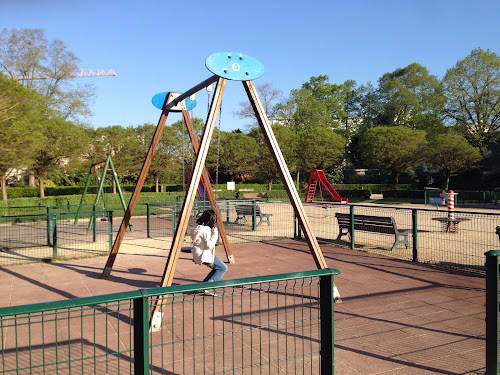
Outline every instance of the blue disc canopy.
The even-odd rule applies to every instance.
[[[215,53],[207,57],[205,64],[208,70],[216,75],[227,79],[243,81],[256,79],[263,75],[264,71],[264,67],[262,63],[253,57],[237,52],[218,52],[220,53]]]
[[[172,112],[182,112],[182,110],[190,110],[196,107],[196,100],[192,100],[188,97],[180,102],[169,110]],[[153,96],[152,100],[152,104],[159,109],[163,109],[166,99],[170,92],[162,92]],[[181,93],[172,93],[172,100],[177,97],[181,95]]]

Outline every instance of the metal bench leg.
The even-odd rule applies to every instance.
[[[344,235],[349,235],[350,237],[350,233],[348,229],[346,228],[339,228],[340,231],[339,234],[336,239],[337,241],[341,239]],[[347,229],[347,231],[345,232],[343,232],[343,229]]]

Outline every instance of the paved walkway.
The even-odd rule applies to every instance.
[[[335,306],[335,362],[337,374],[483,374],[485,364],[484,277],[460,275],[367,253],[330,246],[322,246],[328,265],[342,271],[336,280],[344,302]],[[158,286],[165,265],[167,249],[162,249],[162,241],[131,239],[126,236],[110,278],[106,280],[99,278],[107,258],[96,258],[0,268],[0,282],[4,289],[0,296],[0,306],[17,305],[96,295]],[[235,278],[314,269],[314,263],[305,243],[292,240],[284,240],[280,242],[240,244],[232,246],[236,264],[230,265],[226,278]],[[182,252],[173,283],[181,284],[202,281],[207,269],[193,264],[189,255]],[[218,255],[225,260],[223,249],[218,247]]]

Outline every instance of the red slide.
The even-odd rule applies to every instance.
[[[307,202],[312,202],[315,194],[318,183],[320,184],[320,192],[322,187],[330,196],[333,200],[338,201],[342,203],[347,203],[348,199],[340,196],[327,180],[323,170],[321,169],[311,169],[310,175],[308,183],[308,187],[305,200]]]

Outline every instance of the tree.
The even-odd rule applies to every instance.
[[[244,179],[246,175],[255,173],[259,156],[258,151],[258,147],[255,139],[246,134],[229,132],[221,132],[220,148],[219,153],[219,168],[225,173],[230,176],[232,182],[236,177]]]
[[[324,75],[315,77],[311,77],[309,81],[304,83],[300,89],[292,90],[288,99],[277,105],[275,109],[277,117],[284,119],[284,123],[289,125],[297,132],[319,126],[332,129],[337,129],[342,128],[342,119],[344,114],[345,98],[340,85],[332,84],[328,82],[328,76]]]
[[[431,148],[429,161],[433,165],[442,168],[446,177],[445,190],[448,191],[450,178],[453,174],[465,171],[471,168],[482,159],[478,148],[471,145],[468,142],[464,137],[458,134],[448,133],[437,136],[431,143]]]
[[[413,63],[405,67],[397,69],[393,72],[384,74],[379,80],[379,87],[378,92],[381,103],[381,110],[379,122],[386,125],[405,126],[415,129],[425,130],[428,132],[435,128],[442,130],[442,122],[439,117],[443,109],[445,98],[443,94],[439,79],[435,76],[430,74],[426,68],[417,63]]]
[[[448,70],[442,81],[447,101],[444,112],[450,124],[455,125],[474,147],[478,147],[482,155],[486,151],[489,145],[499,138],[500,122],[500,59],[498,55],[488,50],[476,48],[465,58],[457,62],[455,66]]]
[[[273,112],[274,103],[280,100],[283,94],[281,90],[272,87],[271,83],[264,83],[262,84],[257,84],[256,88],[265,111],[266,116],[272,116]],[[251,126],[255,127],[257,122],[254,111],[249,100],[240,102],[240,109],[232,114],[237,118],[242,119],[252,119],[253,123]]]
[[[258,174],[266,180],[268,184],[268,190],[271,190],[273,181],[279,177],[279,173],[274,160],[272,157],[267,144],[262,133],[259,128],[254,128],[249,132],[249,136],[255,139],[257,143],[260,156],[258,162]],[[275,136],[288,168],[291,173],[297,168],[297,151],[298,137],[296,133],[292,131],[289,127],[281,125],[273,125],[272,128]]]
[[[397,189],[399,175],[418,163],[424,161],[426,157],[426,148],[428,143],[426,139],[426,132],[421,130],[416,130],[403,126],[379,126],[367,130],[361,139],[359,145],[359,149],[362,159],[366,166],[374,168],[384,169],[392,172],[394,184],[394,188]]]
[[[7,201],[6,174],[9,169],[14,168],[25,167],[33,155],[33,148],[41,135],[38,120],[40,116],[42,109],[36,105],[37,97],[32,92],[13,80],[0,76],[0,182],[2,193],[2,199]]]
[[[0,33],[0,67],[9,78],[17,80],[30,90],[34,89],[41,97],[42,104],[58,112],[58,117],[68,120],[79,121],[91,113],[89,108],[92,103],[95,92],[94,86],[87,84],[76,83],[72,78],[74,72],[77,68],[78,59],[61,40],[46,41],[43,29],[3,29]],[[46,79],[36,79],[34,78],[46,77]]]
[[[44,179],[51,173],[63,169],[72,159],[76,159],[82,154],[89,143],[82,126],[79,126],[60,118],[47,118],[41,122],[43,137],[37,145],[32,167],[35,175],[39,182],[39,189],[41,198],[45,197],[44,190]]]
[[[299,133],[299,140],[297,150],[298,154],[297,156],[299,169],[304,172],[308,173],[313,168],[329,170],[334,169],[340,165],[344,157],[345,149],[345,139],[341,136],[332,130],[321,127],[315,127]]]

